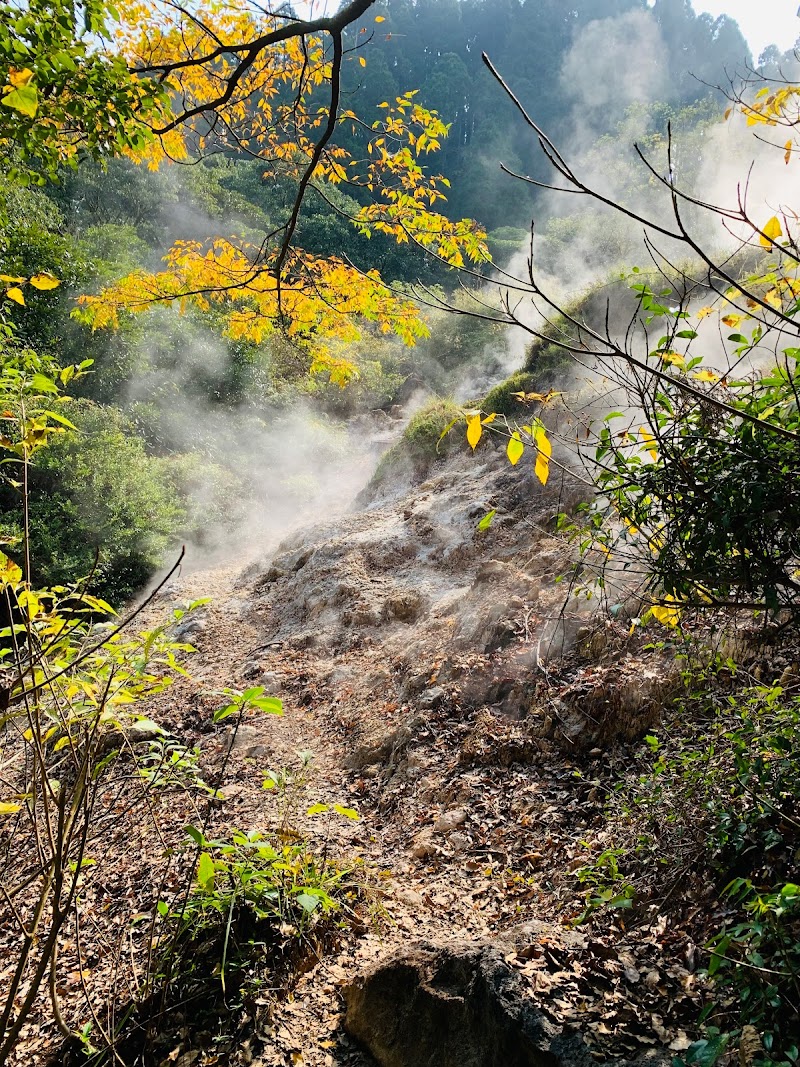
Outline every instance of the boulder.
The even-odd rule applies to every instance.
[[[485,943],[456,943],[446,946],[424,943],[379,962],[344,988],[346,1008],[345,1028],[374,1058],[381,1067],[594,1067],[595,1063],[580,1035],[564,1031],[525,994],[522,982],[505,962],[497,948]]]

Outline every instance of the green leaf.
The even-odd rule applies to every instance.
[[[35,86],[28,84],[8,92],[0,98],[0,104],[13,109],[32,118],[36,116],[38,108],[38,92]]]
[[[210,854],[203,852],[199,858],[197,868],[197,882],[200,888],[210,892],[213,888],[215,869],[214,862]]]
[[[69,429],[75,431],[78,429],[69,419],[53,411],[47,410],[42,413],[52,420]]]
[[[283,703],[281,699],[273,697],[261,697],[251,701],[252,706],[267,714],[283,715]]]
[[[329,811],[329,805],[322,803],[318,803],[311,806],[307,811],[307,815],[312,816],[324,813]]]
[[[41,373],[35,373],[32,377],[31,382],[31,386],[36,392],[58,394],[59,390],[55,383],[48,377]]]
[[[251,701],[255,698],[261,696],[265,691],[263,686],[258,686],[249,688],[242,693],[242,701]]]
[[[496,509],[493,509],[486,514],[480,521],[477,528],[482,531],[489,529],[496,514]]]
[[[205,840],[203,834],[199,829],[191,825],[185,825],[184,830],[194,843],[200,847],[204,846]]]
[[[308,915],[317,910],[321,903],[320,899],[305,892],[301,892],[296,897],[298,903]]]
[[[237,713],[240,709],[240,705],[236,704],[229,704],[216,710],[213,714],[213,722],[218,723],[230,716]]]
[[[725,1051],[731,1035],[724,1033],[715,1035],[703,1040],[693,1043],[687,1051],[686,1062],[694,1067],[712,1067],[720,1058]]]

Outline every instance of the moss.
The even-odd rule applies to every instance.
[[[436,400],[411,418],[400,440],[386,452],[380,461],[367,489],[374,489],[397,475],[400,471],[412,469],[416,476],[424,476],[438,457],[445,455],[453,448],[458,437],[455,426],[451,435],[441,438],[448,425],[461,416],[462,410],[455,402],[448,400]]]
[[[526,408],[525,403],[514,393],[539,391],[536,376],[528,371],[522,370],[515,373],[504,381],[493,387],[480,404],[481,410],[488,414],[493,413],[510,416],[523,412]]]
[[[401,443],[405,451],[412,459],[422,461],[431,460],[445,448],[450,448],[447,438],[441,441],[441,436],[449,424],[461,415],[461,407],[449,400],[437,400],[414,415],[409,422],[403,434]]]
[[[547,343],[537,340],[529,348],[526,354],[525,370],[531,373],[536,380],[536,390],[540,391],[563,383],[571,370],[572,360],[570,353],[557,345]]]

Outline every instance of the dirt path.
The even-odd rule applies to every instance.
[[[216,689],[260,684],[284,701],[283,716],[249,716],[237,731],[222,787],[225,802],[215,819],[217,833],[224,827],[268,832],[284,820],[316,846],[338,856],[363,858],[371,888],[374,917],[301,979],[290,1000],[281,1003],[256,1044],[265,1045],[256,1062],[266,1064],[370,1063],[342,1033],[338,987],[365,965],[410,940],[480,939],[491,935],[497,924],[486,917],[475,882],[476,869],[492,871],[491,857],[466,859],[455,869],[437,870],[426,861],[448,851],[442,826],[465,829],[466,813],[456,805],[471,793],[468,784],[454,791],[449,803],[431,803],[430,782],[408,765],[408,739],[402,731],[409,712],[388,701],[382,721],[355,725],[325,679],[332,664],[314,654],[277,645],[263,647],[271,608],[258,600],[240,565],[197,570],[173,579],[145,612],[145,626],[163,620],[165,610],[204,596],[212,602],[197,612],[199,627],[187,636],[197,649],[190,662],[191,679],[181,680],[147,711],[187,745],[199,745],[208,781],[226,757],[232,731],[211,725],[212,710],[220,704]],[[386,756],[392,773],[389,739],[404,766],[403,802],[387,800],[377,781]],[[312,756],[304,782],[277,798],[262,788],[265,771],[299,770],[309,752]],[[306,817],[308,807],[319,802],[358,808],[361,819]],[[372,766],[352,757],[369,731],[377,757]],[[436,747],[435,724],[419,724],[417,742]],[[346,677],[349,657],[337,657],[338,671]],[[462,855],[468,840],[456,837],[454,855]],[[365,656],[355,655],[357,669],[365,668]],[[435,844],[432,828],[439,825],[440,848]]]

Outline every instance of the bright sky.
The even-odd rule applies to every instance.
[[[707,11],[713,15],[728,14],[736,20],[751,49],[756,60],[763,49],[768,45],[774,43],[783,51],[791,48],[800,34],[800,18],[798,14],[798,0],[743,0],[694,0],[694,7],[697,12]]]

